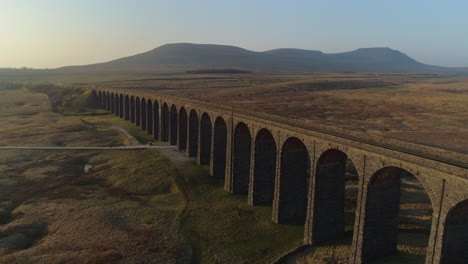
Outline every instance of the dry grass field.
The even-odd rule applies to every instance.
[[[208,176],[207,169],[192,164],[176,167],[158,152],[116,151],[103,153],[95,151],[22,151],[0,150],[0,194],[0,263],[137,263],[141,262],[174,263],[178,259],[183,263],[266,263],[301,244],[303,227],[276,225],[270,221],[271,206],[248,207],[245,196],[230,195],[223,190],[222,184]],[[155,90],[159,93],[206,101],[288,118],[310,125],[320,124],[407,141],[446,150],[463,158],[468,152],[468,79],[420,75],[386,75],[382,76],[358,74],[283,75],[232,74],[226,75],[183,74],[109,78],[93,78],[77,83],[75,78],[67,80],[77,87],[115,87],[133,89]],[[80,97],[63,92],[64,101],[57,108],[49,103],[56,99],[41,93],[22,89],[0,89],[0,145],[33,146],[114,146],[129,143],[125,135],[108,128],[114,124],[123,127],[143,143],[151,138],[137,127],[101,110],[77,109],[70,100],[80,101]],[[399,254],[379,263],[423,263],[432,212],[426,193],[409,179],[402,187]],[[349,255],[354,207],[357,189],[354,182],[347,185],[347,236],[343,240],[312,248],[288,261],[288,263],[346,263]],[[93,164],[92,173],[83,173],[84,164]]]
[[[207,169],[188,162],[176,167],[162,154],[153,150],[120,150],[102,151],[54,150],[0,150],[0,259],[0,263],[235,263],[263,263],[273,260],[301,244],[304,227],[293,225],[277,225],[271,222],[271,206],[256,208],[248,206],[244,196],[233,196],[224,191],[222,183],[209,176]],[[61,113],[53,112],[46,95],[22,89],[18,90],[0,89],[1,110],[0,129],[1,146],[113,146],[129,144],[127,138],[108,127],[115,125],[122,126],[143,142],[149,138],[145,133],[135,126],[103,111],[91,109],[77,112],[73,109],[61,108]],[[94,166],[88,174],[82,170],[87,163]]]
[[[291,75],[259,75],[253,74],[207,75],[155,76],[151,78],[136,80],[120,80],[114,81],[82,83],[82,85],[136,89],[154,90],[159,93],[190,98],[233,106],[239,109],[250,110],[254,113],[266,113],[292,119],[311,126],[317,124],[326,125],[411,142],[464,154],[468,154],[468,78],[460,78],[431,75],[408,75],[344,74]]]
[[[122,150],[103,153],[96,151],[52,150],[0,150],[0,250],[0,263],[121,263],[151,263],[155,258],[164,263],[188,262],[190,247],[180,233],[178,221],[184,202],[171,177],[177,173],[167,158],[153,151]],[[81,121],[88,116],[66,115],[50,112],[51,106],[45,95],[24,90],[0,90],[1,107],[0,130],[1,145],[18,146],[104,146],[125,144],[125,139],[122,135],[99,124]],[[85,163],[94,165],[90,173],[83,173]]]

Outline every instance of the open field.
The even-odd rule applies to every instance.
[[[153,90],[158,93],[202,100],[242,109],[290,118],[306,125],[327,125],[347,130],[367,133],[447,150],[455,153],[468,154],[468,78],[417,74],[299,74],[281,75],[249,74],[193,74],[173,73],[169,74],[155,73],[116,75],[105,73],[90,75],[76,75],[44,74],[34,71],[30,74],[12,71],[8,74],[0,74],[0,82],[33,83],[44,82],[85,87],[100,87]]]
[[[302,226],[290,226],[276,225],[270,221],[271,207],[254,208],[247,205],[245,196],[231,196],[224,191],[221,183],[210,177],[205,168],[189,163],[179,164],[177,168],[164,156],[153,150],[74,151],[51,150],[47,151],[27,150],[0,150],[0,159],[4,161],[0,167],[0,263],[122,263],[260,263],[271,261],[301,244],[303,232]],[[108,128],[112,125],[121,125],[142,141],[149,138],[132,124],[121,121],[113,115],[94,110],[82,112],[64,111],[65,115],[50,111],[51,107],[44,94],[21,90],[0,90],[3,109],[1,123],[2,145],[86,146],[103,146],[129,144],[123,135]],[[88,174],[83,172],[85,163],[94,166]],[[33,111],[38,112],[30,116],[23,113]],[[73,126],[73,130],[66,130],[68,126]]]
[[[101,152],[92,151],[51,152],[23,151],[0,151],[1,159],[9,161],[0,166],[1,210],[0,240],[1,262],[7,262],[78,263],[111,263],[121,261],[138,263],[137,255],[143,253],[146,260],[158,259],[172,264],[178,258],[183,263],[265,263],[273,260],[302,243],[303,227],[294,225],[275,225],[270,220],[271,206],[249,207],[245,196],[231,195],[223,191],[222,183],[208,176],[207,169],[190,163],[174,165],[156,151]],[[314,76],[294,75],[260,76],[252,74],[232,75],[181,75],[173,77],[157,77],[150,79],[81,84],[80,86],[127,87],[134,89],[155,89],[164,94],[188,97],[217,103],[222,101],[234,106],[302,120],[308,123],[326,124],[400,139],[445,149],[462,154],[467,154],[467,103],[468,80],[460,78],[449,79],[432,76],[387,76],[383,78],[364,75],[320,75]],[[48,101],[56,98],[24,89],[0,89],[0,145],[37,146],[111,146],[130,144],[123,134],[109,128],[115,125],[122,126],[141,142],[148,142],[152,138],[134,125],[104,111],[77,107],[74,102],[86,102],[84,93],[79,96],[63,92],[64,100],[56,107]],[[432,210],[425,191],[404,183],[400,211],[399,255],[384,260],[380,263],[423,263],[428,229],[432,220]],[[312,248],[286,263],[345,263],[350,251],[353,205],[347,208],[347,237],[341,241]],[[356,187],[352,184],[347,187],[348,205],[356,198]],[[82,172],[84,164],[91,164],[95,167],[88,175]],[[91,235],[98,239],[88,241]]]
[[[307,125],[319,124],[406,141],[464,154],[468,153],[468,108],[466,103],[468,99],[468,79],[430,75],[408,75],[342,74],[291,75],[224,74],[214,75],[192,74],[149,78],[137,80],[93,82],[79,84],[85,86],[110,87],[132,89],[154,90],[161,94],[171,95],[218,103],[240,109],[286,117]]]

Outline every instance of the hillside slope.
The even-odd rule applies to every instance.
[[[468,68],[447,68],[428,65],[418,62],[401,52],[387,48],[363,48],[348,52],[332,54],[326,54],[319,51],[295,49],[278,49],[262,52],[251,51],[234,46],[207,44],[175,43],[177,44],[167,44],[143,53],[103,63],[81,66],[72,66],[60,68],[60,70],[108,70],[125,71],[165,69],[178,71],[200,69],[225,69],[229,68],[261,72],[386,72],[443,73],[447,74],[468,73]]]

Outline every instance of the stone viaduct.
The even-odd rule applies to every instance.
[[[231,193],[248,193],[248,203],[254,206],[260,204],[272,204],[272,220],[276,223],[301,223],[305,224],[304,244],[312,245],[342,237],[344,233],[344,216],[345,164],[347,159],[351,160],[357,171],[359,189],[356,208],[350,263],[365,263],[396,252],[399,210],[400,178],[404,173],[410,173],[423,185],[430,199],[433,211],[431,230],[426,255],[426,263],[465,263],[468,259],[468,177],[466,164],[452,163],[418,154],[433,151],[420,145],[415,152],[403,151],[397,146],[390,146],[303,127],[298,124],[290,124],[287,119],[243,111],[199,101],[160,95],[153,91],[113,89],[96,89],[99,106],[139,126],[156,139],[176,146],[188,156],[196,158],[198,163],[209,165],[211,176],[224,179],[225,190]]]

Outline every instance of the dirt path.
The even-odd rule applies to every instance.
[[[125,135],[131,143],[131,145],[140,145],[140,142],[132,135],[122,127],[120,126],[111,126],[110,129],[117,130]]]

